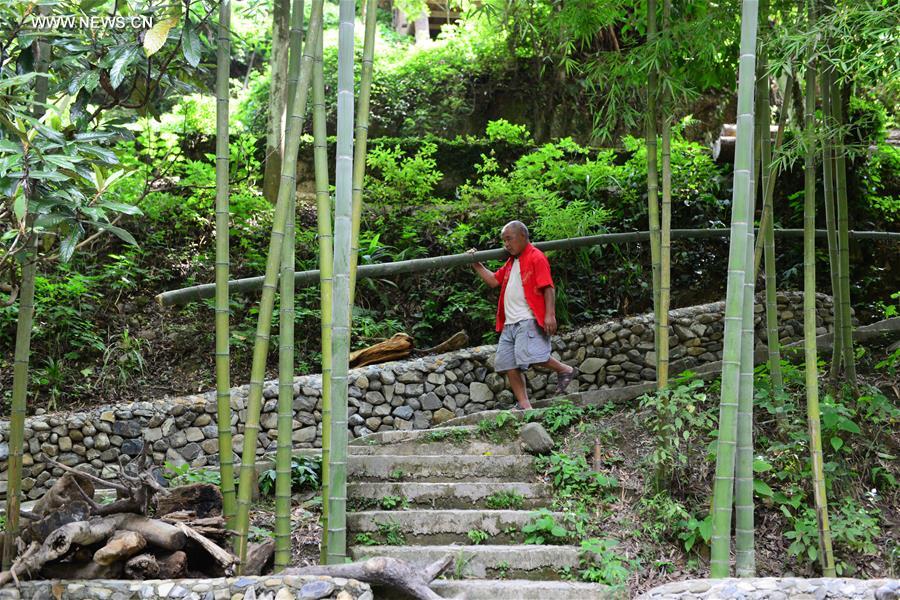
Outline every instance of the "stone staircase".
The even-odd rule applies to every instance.
[[[536,481],[532,457],[521,452],[518,440],[499,444],[481,439],[475,425],[455,425],[451,422],[441,429],[381,432],[353,440],[350,447],[348,499],[355,511],[347,514],[348,542],[354,561],[380,555],[426,564],[451,553],[455,561],[431,587],[442,597],[472,600],[590,600],[613,597],[607,586],[560,580],[561,569],[578,569],[578,546],[523,545],[521,529],[531,520],[533,509],[550,505],[552,492],[546,484]],[[515,492],[524,499],[518,510],[488,508],[488,498],[499,492]],[[468,534],[477,530],[488,537],[475,545]],[[385,511],[385,502],[396,505]],[[361,539],[377,545],[362,544]]]

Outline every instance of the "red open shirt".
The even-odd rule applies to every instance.
[[[551,272],[549,262],[544,254],[538,249],[529,243],[519,256],[520,270],[526,302],[532,311],[539,326],[544,327],[545,313],[546,309],[543,294],[543,289],[548,286],[553,287]],[[514,258],[510,257],[507,261],[494,275],[501,287],[501,291],[498,305],[496,323],[496,331],[501,332],[505,322],[504,299],[507,285]]]

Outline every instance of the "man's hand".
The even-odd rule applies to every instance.
[[[476,252],[476,248],[469,248],[465,253],[471,256],[474,256]],[[481,263],[473,262],[468,264],[473,270],[477,270],[477,266]]]
[[[554,314],[547,314],[545,317],[544,329],[548,336],[552,336],[556,333],[557,329],[557,322]]]

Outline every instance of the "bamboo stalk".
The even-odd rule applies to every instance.
[[[295,318],[294,289],[295,240],[296,194],[292,194],[289,204],[282,255],[280,282],[279,345],[279,391],[277,405],[277,427],[274,537],[275,541],[274,570],[279,572],[288,566],[291,560],[291,517],[293,397],[294,357],[294,322]],[[288,113],[292,112],[302,54],[303,0],[293,0],[291,13],[288,90]]]
[[[293,398],[294,350],[294,281],[290,276],[294,268],[295,240],[295,201],[291,198],[285,231],[280,282],[279,343],[279,378],[277,408],[277,440],[275,466],[276,471],[275,494],[275,521],[274,528],[275,550],[274,562],[275,572],[279,572],[290,564],[291,556],[291,493]]]
[[[819,556],[823,574],[830,577],[836,576],[827,509],[827,501],[824,475],[818,393],[818,381],[816,335],[816,311],[815,250],[813,236],[815,225],[815,93],[816,72],[814,58],[810,53],[806,75],[805,110],[805,141],[806,145],[804,203],[804,296],[803,304],[804,320],[805,377],[807,401],[807,422],[810,439],[810,448],[815,508],[818,526]],[[814,25],[816,3],[812,0],[810,4],[810,18]]]
[[[836,379],[840,370],[843,347],[843,329],[840,325],[842,314],[840,307],[840,272],[841,268],[836,225],[834,184],[836,175],[834,171],[835,164],[833,142],[833,135],[830,131],[834,123],[830,96],[830,79],[827,69],[823,68],[820,73],[820,88],[822,92],[822,111],[824,116],[823,163],[823,176],[824,200],[828,246],[829,266],[833,300],[832,308],[834,319],[835,332],[831,366],[831,377]]]
[[[290,0],[273,0],[273,16],[269,91],[267,107],[268,114],[263,185],[263,196],[272,203],[276,201],[280,183],[279,175],[282,170],[281,162],[284,156],[285,134],[284,129],[287,105],[290,100],[287,96],[287,80],[291,77],[288,73],[289,59],[288,55],[290,22]]]
[[[230,28],[231,10],[231,0],[222,0],[219,6],[219,22],[217,30],[216,116],[216,200],[215,215],[216,225],[215,302],[216,386],[219,465],[224,515],[229,530],[235,527],[235,509],[234,455],[232,444],[230,393],[229,290],[228,285],[230,265],[229,172],[230,166],[229,129],[229,85],[231,38]]]
[[[13,364],[13,383],[9,432],[8,485],[6,496],[6,533],[2,558],[3,570],[8,570],[15,556],[16,548],[15,540],[19,533],[24,439],[24,426],[29,375],[30,343],[33,319],[37,254],[37,242],[36,233],[32,230],[31,234],[34,240],[24,252]]]
[[[332,343],[332,409],[329,496],[327,564],[341,564],[346,558],[347,443],[348,383],[351,311],[350,294],[350,279],[352,223],[353,149],[353,102],[354,20],[355,0],[340,0],[339,11],[337,123],[335,215],[334,274]]]
[[[842,127],[844,123],[843,104],[838,83],[832,81],[832,106],[838,131],[836,138],[835,150],[838,245],[840,256],[840,299],[843,352],[843,360],[846,379],[850,384],[854,394],[857,394],[857,381],[852,334],[852,323],[850,299],[848,209],[846,179],[846,161]]]
[[[505,260],[509,256],[502,248],[477,252],[473,254],[466,253],[372,265],[363,265],[357,269],[357,277],[362,278],[375,278],[450,268],[490,260]],[[543,251],[560,250],[583,247],[645,241],[649,239],[648,231],[596,235],[534,243],[534,246]],[[213,297],[214,284],[202,284],[162,293],[156,296],[156,301],[162,306],[178,305]],[[729,237],[730,229],[672,229],[670,239],[712,239]],[[257,291],[262,287],[264,277],[258,276],[229,281],[229,293],[245,293]],[[886,241],[900,243],[900,233],[876,231],[849,231],[848,236],[853,239]],[[297,286],[318,285],[320,275],[318,270],[295,272],[294,276]],[[774,231],[775,238],[792,239],[803,239],[803,229],[778,229]],[[816,230],[816,238],[825,239],[827,231]]]
[[[658,323],[656,376],[658,389],[663,389],[668,386],[669,366],[669,316],[671,277],[671,212],[672,208],[671,159],[671,115],[663,116],[661,141],[662,147],[662,195],[660,233],[659,304],[657,317]],[[663,0],[663,31],[668,32],[671,10],[671,0]]]
[[[759,224],[759,231],[765,231],[770,225],[774,225],[774,207],[772,202],[775,185],[779,171],[778,164],[770,166],[767,186],[765,188],[765,198]],[[784,133],[791,103],[793,87],[793,78],[788,74],[786,79],[784,92],[774,147],[770,152],[770,157],[773,152],[777,154],[780,150],[783,143]],[[762,258],[764,242],[764,236],[757,237],[754,259],[754,279],[759,271]],[[770,146],[770,138],[766,138],[765,145]]]
[[[350,258],[350,302],[352,307],[354,302],[357,277],[356,273],[357,269],[359,249],[359,240],[363,199],[363,190],[366,162],[370,96],[373,70],[376,17],[376,0],[367,0],[364,4],[365,14],[365,29],[359,93],[356,116],[357,121],[355,137],[352,191],[352,224]]]
[[[237,505],[238,555],[242,562],[246,559],[249,524],[251,489],[254,484],[256,451],[263,386],[269,342],[276,283],[281,262],[286,226],[290,206],[296,192],[296,164],[300,135],[306,109],[307,95],[312,68],[312,56],[304,51],[299,82],[288,123],[284,159],[268,254],[253,354],[244,436]],[[313,4],[310,25],[307,37],[308,44],[314,44],[320,33],[319,26],[323,0],[316,0]]]
[[[323,62],[323,45],[321,35],[317,45],[313,76],[313,120],[315,181],[318,226],[320,303],[321,314],[322,394],[322,537],[320,562],[324,564],[327,558],[327,529],[330,469],[331,427],[331,405],[332,341],[331,337],[333,289],[333,239],[331,212],[331,200],[329,186]]]
[[[713,523],[710,565],[712,578],[728,577],[730,570],[730,548],[732,508],[735,468],[735,455],[742,347],[741,343],[745,292],[744,287],[748,259],[747,232],[752,227],[748,220],[748,205],[753,186],[752,167],[753,158],[755,61],[758,9],[758,0],[743,0],[742,6],[737,117],[737,131],[728,279],[724,321],[725,325],[722,381],[713,504]]]
[[[650,237],[653,305],[655,334],[654,339],[656,353],[658,358],[660,340],[662,336],[660,310],[660,227],[658,189],[657,146],[657,111],[658,75],[655,68],[651,68],[648,75],[646,131],[648,210],[648,226]],[[655,44],[657,37],[657,7],[656,0],[648,0],[647,44]]]
[[[774,185],[777,175],[777,167],[771,164],[770,140],[767,134],[762,139],[763,168],[766,179],[764,205],[760,225],[765,247],[765,282],[767,345],[769,368],[773,390],[779,413],[775,416],[780,425],[784,425],[783,406],[781,400],[783,392],[783,377],[781,367],[781,359],[778,320],[774,231]],[[776,149],[780,144],[786,123],[792,87],[789,80],[785,89],[776,137]],[[759,270],[756,261],[754,267],[754,274]],[[768,98],[768,86],[766,86],[766,98]],[[770,216],[764,219],[766,213]]]

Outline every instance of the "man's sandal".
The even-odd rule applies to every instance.
[[[556,390],[556,394],[565,394],[566,389],[573,380],[578,376],[579,372],[576,367],[572,367],[572,369],[569,373],[565,373],[558,376],[558,380]]]

